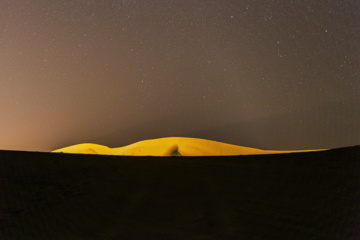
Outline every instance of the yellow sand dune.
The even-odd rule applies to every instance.
[[[280,153],[302,152],[313,151],[319,151],[317,150],[285,151],[264,150],[253,148],[239,146],[220,142],[196,138],[174,137],[163,138],[140,141],[123,147],[115,148],[110,148],[106,146],[96,144],[88,143],[79,144],[51,151],[55,153],[70,153],[93,154],[116,155],[139,156],[175,156],[179,155],[184,156],[214,156],[237,155],[273,154]]]

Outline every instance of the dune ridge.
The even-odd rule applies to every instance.
[[[68,153],[89,154],[112,155],[135,156],[212,156],[220,156],[243,155],[275,154],[284,153],[304,152],[325,150],[326,149],[285,151],[279,150],[265,150],[254,148],[241,146],[220,142],[198,138],[176,137],[165,137],[167,138],[162,138],[140,141],[126,146],[115,148],[111,148],[102,145],[91,143],[85,143],[73,145],[52,151],[54,153]]]

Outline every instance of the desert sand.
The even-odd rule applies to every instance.
[[[319,150],[275,151],[273,150],[264,150],[253,148],[240,146],[214,141],[204,139],[180,137],[169,137],[163,138],[140,141],[123,147],[115,148],[110,148],[106,146],[96,144],[88,143],[79,144],[52,151],[55,153],[71,153],[94,154],[116,155],[137,156],[172,156],[176,155],[187,156],[220,156],[243,155],[275,154],[280,153],[302,152],[315,151]]]
[[[324,151],[282,154],[204,157],[149,157],[72,154],[62,154],[31,152],[0,151],[0,239],[293,239],[360,239],[360,146]]]

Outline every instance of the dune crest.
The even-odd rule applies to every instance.
[[[253,148],[234,145],[215,141],[195,138],[177,137],[167,137],[163,138],[140,141],[123,147],[111,148],[101,145],[89,143],[78,144],[52,151],[54,153],[69,153],[92,154],[114,155],[137,156],[219,156],[242,155],[275,154],[280,153],[302,152],[315,151],[319,151],[317,150],[283,151],[271,150],[264,150]]]

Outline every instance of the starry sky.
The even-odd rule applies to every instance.
[[[220,0],[216,1],[200,0],[36,0],[0,0],[0,149],[40,151],[48,151],[75,144],[89,142],[115,147],[123,146],[140,140],[173,136],[202,138],[256,148],[290,150],[294,149],[333,148],[360,144],[360,5],[358,0],[301,1],[263,0]]]

